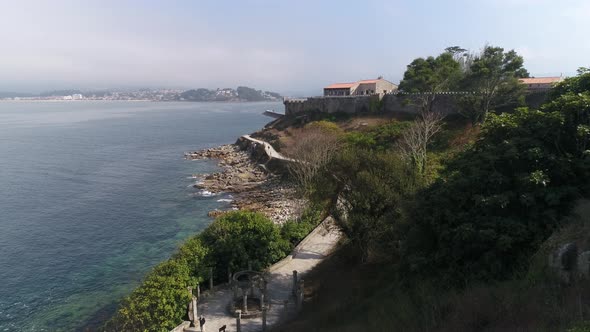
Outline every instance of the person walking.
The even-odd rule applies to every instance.
[[[201,332],[205,332],[204,327],[206,321],[204,317],[205,316],[201,316],[199,319],[199,321]]]

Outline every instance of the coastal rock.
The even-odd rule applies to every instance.
[[[193,152],[185,153],[185,158],[190,160],[213,159],[218,159],[218,165],[224,170],[216,173],[205,175],[194,175],[193,177],[199,180],[193,187],[216,194],[221,192],[234,193],[233,207],[227,211],[215,210],[208,213],[213,218],[235,209],[261,212],[275,222],[281,224],[300,215],[304,202],[296,197],[294,188],[290,185],[281,181],[279,177],[268,172],[265,165],[258,163],[248,152],[240,150],[237,145],[224,145],[222,146]]]

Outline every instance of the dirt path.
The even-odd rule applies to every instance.
[[[296,314],[295,298],[291,295],[292,285],[292,272],[297,269],[300,278],[304,278],[306,274],[332,252],[341,236],[341,234],[333,224],[333,220],[329,216],[296,247],[291,255],[275,264],[269,269],[270,275],[270,280],[267,286],[267,295],[270,299],[270,308],[267,315],[267,323],[269,327],[284,319]],[[215,287],[213,292],[204,293],[198,305],[198,315],[202,315],[206,318],[205,331],[210,332],[216,332],[223,325],[227,326],[226,332],[236,332],[236,318],[229,314],[228,307],[232,297],[232,293],[228,286]],[[262,331],[262,321],[260,317],[251,319],[242,319],[241,326],[243,332]],[[182,331],[181,325],[173,331]]]

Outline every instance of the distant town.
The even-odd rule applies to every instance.
[[[241,86],[236,89],[230,88],[225,88],[212,90],[203,88],[187,90],[173,89],[166,89],[108,90],[93,91],[71,90],[58,90],[35,94],[7,92],[0,92],[0,100],[30,100],[51,101],[64,100],[68,101],[83,100],[125,101],[181,101],[204,102],[216,101],[221,102],[242,102],[265,101],[282,101],[282,96],[278,93],[253,89],[248,87]]]

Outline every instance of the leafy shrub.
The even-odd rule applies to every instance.
[[[107,331],[168,331],[179,324],[186,312],[186,307],[190,300],[190,295],[187,290],[188,285],[194,287],[198,283],[209,277],[209,267],[214,266],[217,274],[216,280],[225,280],[228,266],[234,271],[244,269],[250,261],[254,269],[260,270],[284,257],[290,249],[288,240],[281,237],[280,229],[267,218],[258,213],[237,211],[226,214],[217,219],[202,233],[187,240],[169,260],[158,265],[148,274],[142,284],[123,300],[116,314],[103,328]]]
[[[391,148],[397,140],[401,137],[404,130],[408,128],[411,122],[407,121],[394,121],[376,127],[364,132],[356,131],[347,133],[345,139],[349,146],[360,149],[373,149],[382,151]]]
[[[339,225],[355,247],[359,249],[362,259],[367,260],[371,255],[385,253],[392,259],[396,245],[396,236],[394,230],[403,217],[403,204],[420,185],[419,179],[405,161],[395,154],[378,152],[367,150],[350,149],[340,154],[330,171],[333,177],[324,177],[338,181],[331,186],[336,188],[340,202],[338,209],[334,211]]]
[[[371,149],[375,147],[377,143],[375,139],[371,133],[366,133],[355,131],[353,132],[347,133],[346,137],[346,141],[348,145],[354,147],[362,149]]]
[[[314,224],[301,220],[289,220],[284,223],[281,229],[281,236],[291,244],[291,248],[295,246],[312,231],[315,226]]]
[[[298,220],[289,220],[282,225],[281,230],[281,234],[282,238],[290,242],[292,248],[298,244],[302,240],[324,219],[323,212],[323,207],[319,204],[313,204],[306,209]]]
[[[338,135],[342,134],[342,130],[336,123],[324,120],[320,120],[322,121],[315,121],[310,123],[305,126],[306,129],[312,129],[319,130],[326,133],[331,134]]]
[[[142,284],[123,300],[122,304],[115,317],[105,325],[105,330],[110,331],[168,331],[178,325],[186,311],[186,304],[191,300],[186,286],[195,285],[195,281],[190,277],[189,266],[173,259],[157,265]]]
[[[575,198],[587,191],[590,164],[585,156],[589,138],[586,129],[590,121],[590,97],[586,95],[565,95],[543,107],[542,111],[519,109],[513,114],[491,115],[484,127],[481,137],[474,145],[451,162],[435,184],[420,194],[416,212],[415,224],[411,225],[406,245],[408,267],[427,273],[443,273],[450,283],[461,284],[470,279],[507,278],[516,269],[525,268],[530,257],[559,224],[562,217],[568,213]]]
[[[201,238],[210,251],[208,257],[209,261],[217,266],[229,268],[233,271],[241,270],[248,266],[249,261],[252,265],[252,269],[261,270],[287,255],[290,247],[287,241],[281,237],[280,228],[269,219],[260,213],[236,211],[222,215],[201,234]],[[227,269],[218,269],[218,275],[222,277],[227,274]]]

